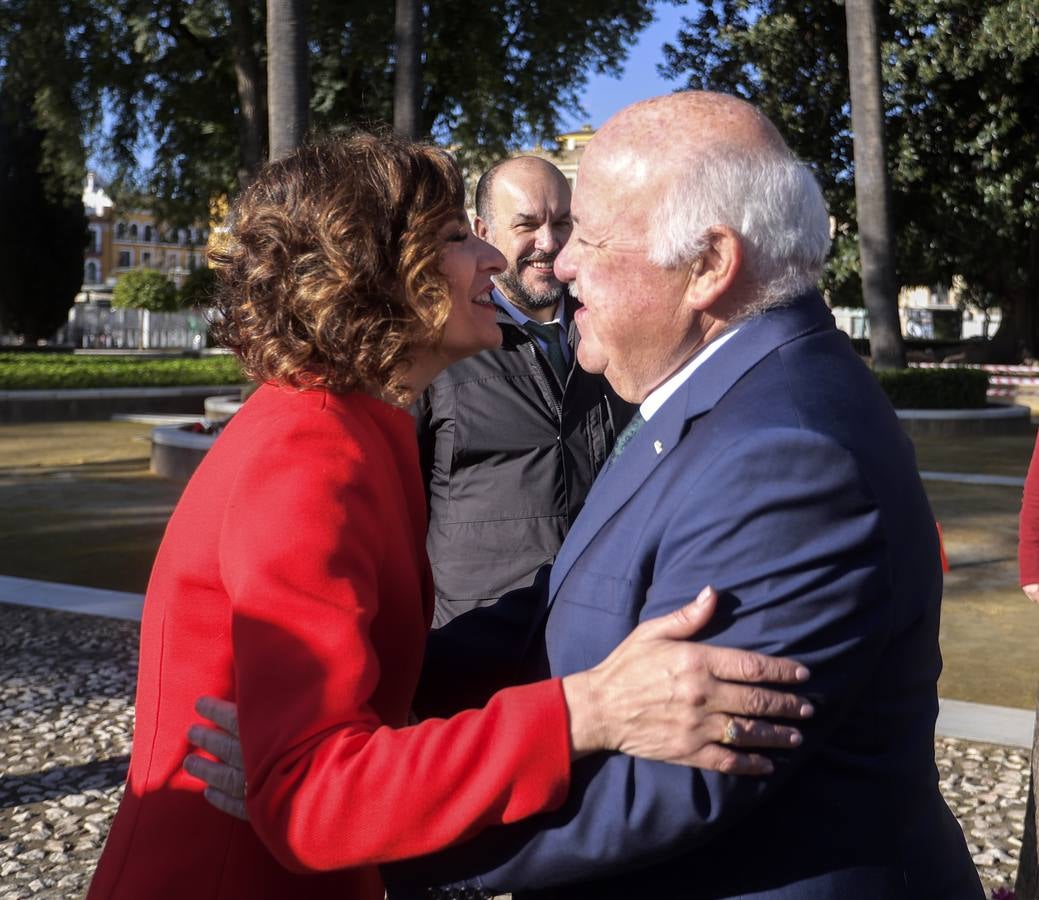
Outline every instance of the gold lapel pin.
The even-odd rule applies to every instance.
[[[663,451],[663,447],[660,441],[656,440],[654,443],[654,449],[659,456]]]

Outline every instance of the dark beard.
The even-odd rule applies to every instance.
[[[518,306],[526,309],[537,310],[558,306],[564,299],[566,292],[566,286],[559,282],[555,288],[550,287],[543,292],[537,293],[531,293],[520,280],[517,268],[514,266],[494,277],[495,282],[509,300]]]

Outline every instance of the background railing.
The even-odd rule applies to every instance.
[[[160,349],[164,348],[201,349],[206,346],[208,324],[201,313],[194,310],[182,312],[152,312],[136,309],[113,309],[89,303],[78,303],[70,310],[68,323],[60,329],[57,335],[58,343],[86,349]]]

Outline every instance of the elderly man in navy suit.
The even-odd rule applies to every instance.
[[[941,573],[934,520],[917,474],[913,451],[883,393],[835,324],[815,287],[829,244],[829,220],[818,185],[761,113],[734,97],[691,91],[635,104],[611,119],[587,146],[573,198],[573,232],[554,269],[580,297],[578,361],[640,409],[595,483],[541,594],[545,635],[529,648],[533,675],[568,675],[600,663],[640,622],[679,608],[695,586],[711,583],[722,593],[708,642],[797,658],[812,669],[808,690],[816,708],[798,747],[772,753],[775,774],[754,779],[603,753],[576,763],[569,799],[555,812],[487,832],[455,849],[389,869],[390,885],[449,884],[449,895],[510,890],[518,897],[569,900],[981,900],[982,889],[959,827],[939,793],[934,757]],[[737,739],[746,722],[731,719],[720,742]]]
[[[810,693],[817,707],[800,747],[774,755],[776,774],[755,780],[607,754],[581,763],[568,802],[560,811],[488,833],[460,848],[410,865],[401,875],[571,900],[619,898],[768,898],[772,900],[974,900],[983,894],[960,828],[940,795],[934,757],[941,577],[935,523],[915,467],[913,450],[876,382],[835,325],[815,286],[830,242],[827,211],[815,180],[759,111],[734,97],[690,91],[639,103],[613,117],[587,146],[573,199],[573,232],[554,269],[581,299],[579,361],[586,370],[603,373],[621,397],[640,406],[635,431],[599,476],[553,567],[545,604],[545,653],[551,674],[565,675],[598,663],[641,621],[681,606],[692,585],[711,583],[723,593],[710,642],[799,658],[811,668]]]

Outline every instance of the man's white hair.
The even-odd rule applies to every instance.
[[[730,145],[705,150],[672,182],[651,218],[649,259],[653,264],[669,268],[691,264],[707,249],[709,227],[726,224],[743,238],[744,267],[757,293],[742,313],[747,316],[777,305],[817,285],[830,245],[829,217],[820,187],[809,169],[792,155],[774,151],[750,151]]]

